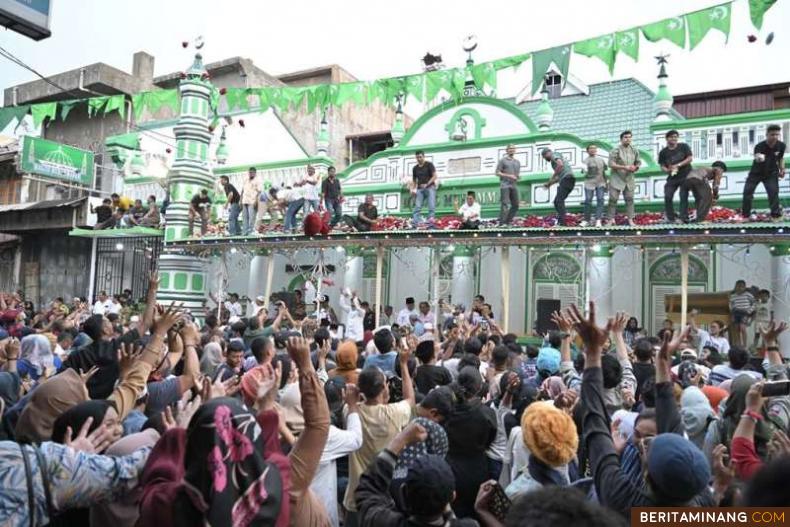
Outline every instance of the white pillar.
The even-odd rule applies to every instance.
[[[502,301],[502,313],[501,328],[506,334],[509,330],[510,298],[510,275],[511,271],[510,260],[510,246],[503,246],[501,249],[501,279]]]
[[[474,263],[474,250],[471,246],[455,247],[453,258],[452,283],[451,290],[452,304],[462,304],[467,307],[471,306],[475,288]]]
[[[772,307],[774,314],[774,320],[778,322],[784,321],[790,323],[790,245],[782,245],[778,244],[772,247],[772,276],[773,278],[771,287],[772,301]],[[780,351],[783,357],[790,357],[790,331],[786,331],[780,335],[779,342]]]
[[[251,303],[254,303],[255,298],[258,296],[264,295],[265,291],[267,274],[266,275],[267,259],[262,253],[260,254],[255,254],[252,258],[249,267],[249,275],[247,296],[251,299]]]
[[[383,247],[380,246],[376,248],[376,273],[375,296],[374,302],[375,306],[374,317],[375,319],[374,326],[379,328],[380,322],[380,316],[382,309],[381,303],[383,259],[384,251]]]
[[[431,308],[433,309],[435,334],[438,334],[439,330],[439,312],[440,308],[439,303],[439,286],[441,262],[441,251],[438,245],[432,249],[432,281]]]
[[[606,320],[614,315],[614,311],[612,299],[612,256],[610,252],[610,246],[594,246],[587,249],[587,274],[586,278],[587,282],[588,300],[595,302],[596,306],[596,317],[599,325],[605,325]]]

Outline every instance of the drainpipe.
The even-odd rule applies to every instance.
[[[85,68],[80,68],[78,88],[81,92],[84,88],[84,82]]]

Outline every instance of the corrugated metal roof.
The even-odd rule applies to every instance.
[[[49,200],[0,206],[0,213],[14,211],[30,210],[62,207],[79,205],[87,199],[83,197],[69,200]]]
[[[650,149],[652,142],[650,127],[654,117],[653,104],[654,93],[636,79],[624,79],[589,85],[590,95],[571,95],[549,100],[554,113],[554,119],[551,127],[553,131],[570,133],[586,140],[603,140],[615,145],[618,141],[620,132],[628,129],[632,130],[634,144],[642,149]],[[535,122],[539,99],[520,103],[519,107]],[[673,110],[673,117],[682,120],[683,116]]]

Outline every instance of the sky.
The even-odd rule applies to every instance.
[[[428,51],[441,54],[447,67],[461,66],[466,58],[461,46],[464,36],[475,34],[479,43],[473,57],[480,62],[577,41],[618,30],[625,29],[717,4],[717,0],[656,1],[566,0],[541,1],[469,0],[402,0],[394,2],[363,0],[214,1],[206,0],[54,0],[51,23],[52,37],[39,42],[0,28],[0,45],[47,76],[100,61],[130,72],[133,53],[142,50],[156,56],[155,75],[184,70],[191,62],[192,49],[184,50],[180,42],[202,35],[205,40],[204,57],[207,63],[239,55],[250,59],[260,68],[274,75],[335,63],[363,80],[421,72],[421,57]],[[600,60],[573,54],[569,72],[588,84],[633,76],[655,91],[657,68],[652,57],[660,52],[669,52],[669,88],[674,95],[790,80],[790,34],[780,31],[780,21],[790,19],[790,0],[780,0],[766,15],[762,31],[757,31],[749,21],[747,0],[733,2],[732,27],[727,45],[723,35],[714,29],[694,51],[683,50],[666,41],[654,45],[641,38],[639,63],[621,55],[612,77]],[[531,68],[527,62],[520,69],[500,74],[498,97],[512,97],[531,81]],[[34,75],[0,57],[0,87],[4,88],[35,79]],[[764,45],[765,35],[776,30],[772,45]],[[750,33],[758,36],[758,42],[748,43]]]

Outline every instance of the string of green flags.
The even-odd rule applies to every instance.
[[[563,79],[567,78],[572,54],[600,59],[612,74],[616,63],[623,54],[636,62],[640,58],[640,35],[652,43],[666,40],[683,49],[694,50],[711,30],[717,30],[729,38],[733,0],[712,7],[661,20],[630,29],[613,32],[577,42],[464,67],[438,70],[418,74],[368,81],[300,86],[213,89],[212,104],[215,116],[224,98],[224,111],[266,110],[273,108],[283,112],[297,109],[312,112],[346,104],[366,105],[378,102],[393,106],[397,101],[404,103],[410,99],[422,102],[432,100],[444,91],[453,100],[463,98],[466,83],[471,82],[479,91],[496,91],[498,72],[510,68],[517,68],[530,59],[532,64],[532,94],[541,88],[546,73],[554,64]],[[128,108],[125,95],[98,97],[0,108],[0,131],[15,120],[19,121],[30,113],[36,126],[58,118],[64,121],[75,108],[82,106],[90,117],[117,112],[123,119]],[[137,122],[146,114],[155,115],[165,107],[174,114],[178,112],[180,101],[177,89],[142,92],[131,96],[131,112]],[[747,0],[751,21],[756,28],[761,28],[765,14],[777,0]]]

